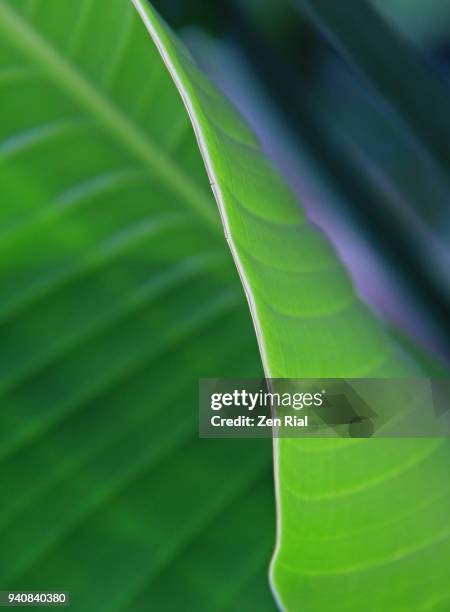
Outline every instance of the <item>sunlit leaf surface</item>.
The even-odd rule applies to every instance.
[[[279,440],[275,445],[279,535],[272,570],[273,587],[282,605],[291,610],[397,610],[446,609],[448,586],[450,519],[448,472],[450,445],[446,439],[403,439],[363,440]],[[382,326],[355,296],[344,270],[322,235],[306,220],[292,194],[269,164],[248,130],[214,92],[153,10],[142,0],[134,0],[153,39],[161,51],[191,114],[230,243],[249,298],[266,373],[273,377],[403,377],[424,375],[419,365],[392,341]]]

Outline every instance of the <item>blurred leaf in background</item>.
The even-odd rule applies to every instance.
[[[163,610],[238,610],[246,599],[263,611],[275,609],[267,581],[267,568],[274,540],[273,481],[269,440],[199,440],[197,432],[197,379],[203,376],[257,376],[262,372],[248,310],[222,234],[219,218],[185,109],[158,54],[130,2],[0,1],[0,86],[1,90],[0,159],[2,206],[0,211],[1,239],[0,477],[2,492],[0,515],[0,584],[2,589],[70,590],[72,610],[148,610],[149,604]]]

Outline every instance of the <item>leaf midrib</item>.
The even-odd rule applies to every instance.
[[[12,8],[6,4],[4,0],[0,0],[0,30],[6,33],[12,44],[39,66],[47,75],[68,93],[118,140],[153,173],[157,173],[177,197],[179,197],[191,206],[200,217],[218,232],[219,226],[216,211],[211,198],[200,188],[191,179],[179,166],[134,125],[114,103],[96,89],[94,85],[78,70],[76,66],[65,58],[34,29]]]

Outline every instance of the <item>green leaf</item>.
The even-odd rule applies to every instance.
[[[260,376],[259,358],[249,316],[221,231],[220,222],[188,118],[171,79],[130,2],[78,2],[0,0],[0,176],[2,200],[0,211],[1,288],[0,429],[0,589],[69,590],[72,610],[234,610],[244,601],[256,602],[260,610],[275,609],[266,576],[274,534],[271,452],[269,441],[197,440],[197,379],[202,376]]]
[[[168,609],[271,609],[261,581],[272,531],[266,448],[255,441],[195,441],[195,377],[257,374],[253,337],[229,261],[185,112],[154,50],[124,0],[102,2],[57,3],[52,0],[0,0],[2,110],[1,169],[6,204],[2,211],[2,379],[2,485],[7,492],[0,514],[1,563],[0,581],[5,588],[70,589],[75,610],[146,610],[151,605]],[[286,609],[359,610],[445,608],[448,560],[448,492],[445,487],[449,445],[439,440],[280,440],[275,446],[279,532],[271,579],[277,596]],[[293,195],[265,158],[248,127],[198,70],[189,55],[147,3],[136,0],[136,5],[186,104],[250,304],[266,373],[275,376],[404,376],[419,372],[355,296],[346,275],[324,237],[303,216]]]
[[[444,609],[449,596],[447,575],[450,559],[449,488],[446,484],[450,447],[445,439],[395,439],[364,440],[279,439],[275,444],[278,515],[278,540],[272,566],[272,585],[281,605],[290,610],[377,610]],[[389,334],[354,294],[350,282],[325,238],[305,218],[293,196],[241,121],[210,87],[169,30],[144,0],[134,1],[179,90],[189,112],[221,212],[225,230],[249,300],[266,374],[274,377],[407,377],[424,375],[419,365],[391,340]]]

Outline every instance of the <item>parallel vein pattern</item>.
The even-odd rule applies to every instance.
[[[450,443],[427,439],[327,440],[279,440],[275,445],[278,510],[278,540],[271,571],[272,586],[280,604],[289,610],[358,611],[447,609],[450,595],[446,575],[450,562],[450,491],[447,483],[450,454]],[[349,280],[323,236],[305,220],[292,194],[266,160],[248,128],[202,76],[197,67],[153,9],[143,0],[133,0],[179,89],[192,120],[221,213],[226,233],[249,300],[266,374],[274,377],[411,377],[424,375],[411,359],[390,342],[381,325],[354,295]]]

